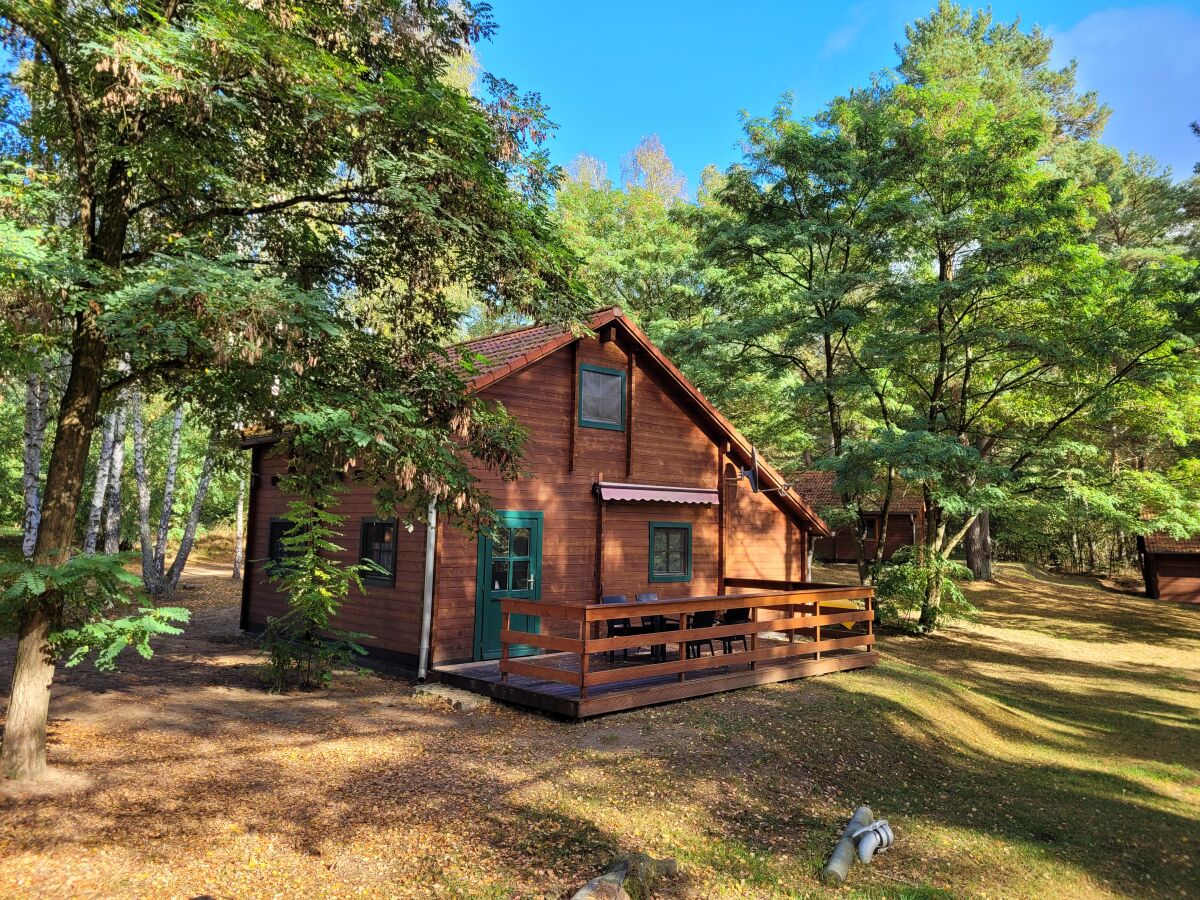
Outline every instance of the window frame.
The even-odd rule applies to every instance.
[[[674,522],[652,521],[649,525],[649,537],[648,582],[653,583],[682,583],[691,582],[693,575],[693,545],[692,522]],[[683,573],[656,573],[654,569],[654,547],[656,530],[676,529],[684,531],[686,535],[686,544],[685,548],[686,558],[685,569]]]
[[[365,531],[370,526],[389,523],[392,527],[392,564],[390,573],[386,576],[371,572],[362,572],[360,577],[364,584],[370,584],[389,587],[395,586],[398,557],[398,542],[399,528],[397,519],[393,517],[361,517],[360,524],[358,563],[362,563],[366,558],[364,550],[367,544]]]
[[[622,369],[614,369],[586,363],[580,363],[577,375],[577,393],[578,425],[582,427],[620,431],[624,431],[626,427],[627,413],[627,372]],[[583,408],[583,381],[585,372],[620,377],[620,424],[585,418]]]
[[[289,558],[282,540],[294,525],[286,516],[274,516],[269,519],[268,528],[267,552],[264,562],[264,567],[268,576],[273,578],[283,576],[292,568],[287,562]],[[278,540],[273,536],[278,526],[280,530]],[[279,555],[277,559],[275,552],[277,546],[279,550]]]
[[[865,530],[864,540],[869,541],[878,541],[881,528],[881,517],[877,514],[871,514],[864,517],[864,524],[867,526]]]

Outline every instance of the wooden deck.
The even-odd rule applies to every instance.
[[[438,666],[430,673],[436,680],[497,699],[573,719],[578,719],[741,688],[875,665],[879,658],[874,649],[872,589],[828,585],[802,585],[780,590],[624,604],[561,605],[501,600],[506,625],[511,614],[539,614],[544,634],[503,630],[503,650],[514,644],[539,647],[539,655],[512,658]],[[607,638],[607,621],[649,616],[678,617],[668,631]],[[690,617],[699,612],[733,609],[750,609],[751,622],[694,628]],[[714,654],[705,643],[700,656],[688,658],[682,650],[687,643],[714,641]],[[722,638],[738,638],[729,653],[722,652]],[[572,623],[579,637],[566,637],[564,623]],[[663,651],[654,657],[648,648],[656,643]]]

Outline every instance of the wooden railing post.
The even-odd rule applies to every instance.
[[[865,600],[865,609],[871,614],[867,621],[867,635],[871,638],[871,642],[866,645],[866,652],[871,652],[874,648],[874,629],[873,631],[875,602],[874,591],[872,590]]]
[[[750,646],[752,653],[758,650],[758,632],[754,631],[751,635]],[[753,606],[751,610],[750,622],[757,624],[759,620],[759,607]],[[750,663],[750,669],[754,671],[757,667],[756,661],[752,660]]]
[[[589,623],[585,620],[580,622],[580,632],[582,649],[579,655],[580,659],[580,686],[579,691],[580,699],[587,699],[588,691],[588,679],[590,655],[588,646],[590,635]]]
[[[678,648],[678,655],[680,660],[686,659],[687,649],[686,634],[689,630],[688,623],[688,616],[684,614],[680,616],[679,628],[677,635],[679,639]],[[682,683],[686,680],[686,672],[682,671],[678,673],[678,681]]]

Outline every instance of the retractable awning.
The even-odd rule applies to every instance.
[[[662,502],[703,505],[719,505],[718,491],[714,488],[665,486],[604,482],[597,482],[594,489],[601,499],[607,501],[646,502]]]

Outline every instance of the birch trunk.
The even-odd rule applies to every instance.
[[[244,561],[244,515],[245,479],[239,476],[238,482],[239,492],[236,513],[235,540],[232,579],[236,581],[242,577],[242,569]],[[811,541],[809,545],[810,565],[811,567]]]
[[[107,504],[104,521],[104,553],[114,554],[120,551],[122,501],[122,483],[124,471],[125,447],[127,428],[127,404],[121,404],[117,416],[108,487]]]
[[[180,546],[165,579],[165,593],[172,593],[176,590],[185,565],[194,544],[195,535],[203,504],[213,473],[214,458],[211,450],[205,456],[193,503],[186,523]]]
[[[22,551],[25,558],[31,558],[34,553],[41,514],[40,503],[40,476],[42,452],[44,444],[49,396],[49,380],[47,366],[43,365],[41,374],[34,370],[30,372],[26,381],[26,396],[23,465],[24,518]]]
[[[140,393],[134,395],[133,403],[134,453],[134,470],[138,501],[138,524],[142,566],[143,581],[148,591],[154,596],[160,593],[160,580],[156,574],[154,566],[154,551],[150,526],[150,490],[146,462],[146,444],[142,397]]]
[[[183,421],[183,408],[181,403],[175,410],[173,415],[171,439],[169,448],[162,500],[154,553],[154,566],[160,584],[165,588],[164,574],[166,570],[165,557],[168,535],[173,512],[174,496]]]
[[[117,418],[115,409],[107,417],[103,431],[91,503],[83,547],[84,553],[93,554],[96,549],[101,518],[108,487]]]

